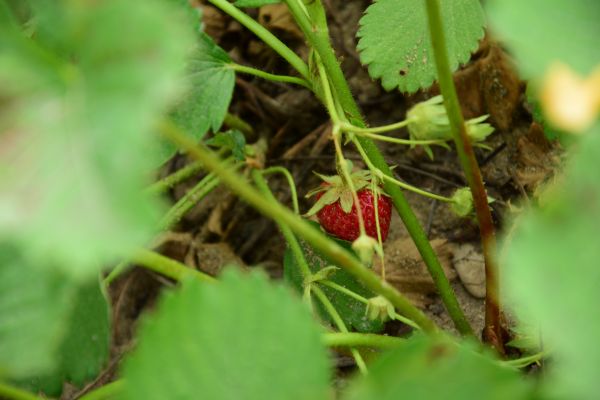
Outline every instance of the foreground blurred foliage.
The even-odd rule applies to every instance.
[[[0,2],[0,201],[0,273],[0,378],[9,377],[58,395],[65,380],[79,385],[96,376],[108,356],[109,329],[108,306],[97,281],[101,266],[126,254],[133,246],[142,244],[150,238],[163,208],[158,201],[143,194],[140,189],[150,183],[152,168],[159,164],[154,126],[183,88],[182,79],[186,58],[193,43],[193,31],[184,21],[182,10],[165,1],[132,2],[127,0],[89,1],[54,1],[32,0],[28,2]]]
[[[36,16],[28,22],[36,29],[33,37],[29,37],[16,26],[9,23],[5,8],[0,37],[0,81],[5,105],[0,116],[1,127],[0,140],[0,238],[8,236],[19,238],[30,254],[39,256],[40,260],[51,260],[73,277],[85,279],[97,273],[101,265],[149,239],[161,210],[156,200],[147,197],[140,190],[150,179],[151,168],[156,166],[157,153],[151,151],[156,141],[153,126],[181,88],[180,79],[192,36],[178,14],[165,1],[133,2],[124,0],[51,2],[31,1]]]

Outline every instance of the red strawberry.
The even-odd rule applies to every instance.
[[[324,176],[316,174],[324,180],[321,186],[310,192],[307,196],[317,194],[317,201],[306,215],[308,216],[316,214],[322,227],[329,233],[347,241],[355,241],[359,236],[360,232],[357,211],[355,207],[351,190],[340,176]],[[382,241],[386,239],[388,234],[391,216],[391,200],[378,185],[374,184],[370,171],[359,170],[351,174],[352,183],[357,192],[358,199],[364,220],[366,234],[377,240],[377,230],[375,214],[375,199],[374,190],[378,195],[378,215]]]
[[[326,205],[318,211],[317,216],[320,223],[324,230],[333,235],[343,240],[352,241],[356,240],[360,234],[359,225],[356,207],[353,205],[351,211],[347,213],[343,210],[339,200],[331,204]],[[366,234],[377,239],[377,232],[375,214],[374,193],[368,189],[363,189],[357,192],[358,199],[363,215]],[[382,195],[378,196],[379,223],[382,241],[386,240],[389,229],[391,217],[391,200],[388,196]],[[324,194],[320,192],[317,196],[317,201]]]

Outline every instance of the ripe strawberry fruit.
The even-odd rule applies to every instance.
[[[309,195],[317,194],[317,202],[306,215],[312,215],[316,214],[321,225],[325,231],[343,240],[354,241],[359,237],[360,232],[357,211],[352,198],[352,193],[339,176],[328,177],[319,175],[325,181],[320,187],[313,191]],[[360,171],[352,174],[354,187],[358,190],[357,195],[363,216],[366,234],[377,239],[377,231],[375,213],[375,195],[373,191],[368,171]],[[386,240],[388,234],[391,217],[391,199],[383,193],[382,189],[376,186],[378,209],[378,215],[382,241]]]
[[[353,205],[350,213],[346,213],[342,208],[339,200],[334,203],[324,206],[317,214],[318,220],[325,231],[343,240],[352,241],[356,240],[360,234],[359,225],[356,207]],[[377,232],[375,214],[374,193],[368,189],[364,189],[357,192],[357,195],[364,219],[365,229],[367,235],[377,239]],[[389,229],[391,217],[391,199],[384,195],[379,195],[378,200],[378,204],[379,224],[381,233],[382,241],[386,240]],[[317,197],[318,199],[324,194],[320,193]]]

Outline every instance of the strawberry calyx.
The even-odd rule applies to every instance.
[[[328,176],[314,173],[324,181],[321,185],[307,193],[306,198],[317,195],[317,201],[304,216],[311,216],[316,214],[327,205],[333,204],[339,201],[342,209],[345,213],[350,213],[354,202],[352,191],[350,187],[343,178],[338,175]],[[387,195],[379,185],[373,183],[373,177],[370,171],[366,170],[358,170],[351,174],[352,185],[357,192],[364,189],[370,189],[376,196]]]

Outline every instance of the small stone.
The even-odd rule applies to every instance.
[[[477,298],[485,298],[486,293],[485,266],[483,255],[471,244],[465,244],[458,246],[454,252],[453,263],[455,269],[461,282],[467,291],[473,296]]]

